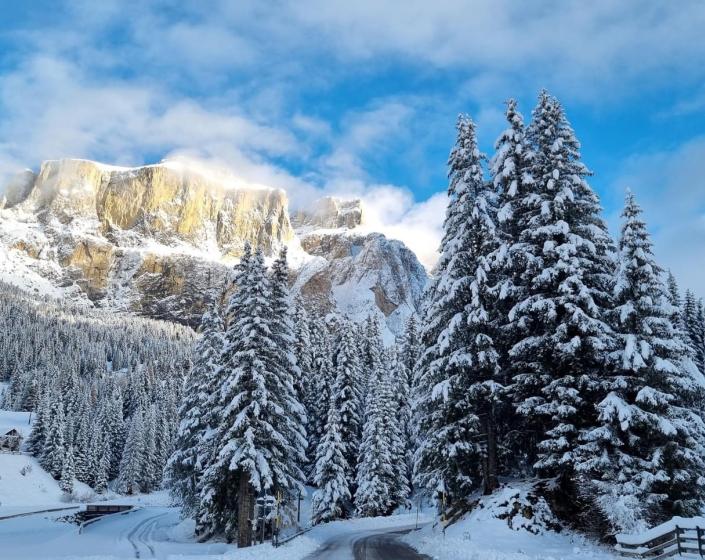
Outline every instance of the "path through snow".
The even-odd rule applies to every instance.
[[[378,530],[369,530],[350,533],[344,533],[331,538],[322,544],[321,548],[309,556],[307,560],[430,560],[429,556],[420,554],[407,544],[399,540],[400,535],[409,532],[411,528],[402,529],[393,528]]]

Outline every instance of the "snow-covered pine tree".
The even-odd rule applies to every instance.
[[[382,392],[382,403],[385,407],[384,418],[384,429],[386,433],[393,474],[388,482],[390,494],[389,499],[390,511],[405,504],[411,492],[411,482],[404,468],[407,458],[408,444],[406,438],[407,433],[403,422],[408,414],[408,389],[405,382],[400,383],[400,379],[403,375],[403,369],[398,360],[397,348],[392,346],[383,350],[382,357],[382,382],[380,388]]]
[[[143,480],[145,463],[144,448],[145,428],[144,424],[145,418],[142,410],[136,410],[130,421],[127,437],[120,466],[120,472],[117,485],[120,492],[128,494],[134,494],[142,491],[141,482]]]
[[[513,393],[517,409],[525,418],[526,426],[538,441],[538,459],[534,466],[541,475],[558,477],[560,487],[569,501],[576,491],[573,485],[574,454],[581,432],[594,426],[596,421],[592,394],[598,389],[607,354],[613,345],[611,330],[603,319],[610,300],[609,281],[613,276],[612,244],[601,216],[598,198],[585,180],[590,173],[580,160],[579,144],[559,102],[545,91],[540,94],[527,135],[533,146],[530,171],[534,186],[517,203],[525,211],[516,243],[508,248],[510,257],[526,264],[517,279],[523,296],[510,311],[508,329],[518,331],[520,340],[510,349],[508,359],[513,371]]]
[[[347,516],[351,508],[351,494],[348,481],[350,469],[345,458],[346,447],[342,439],[339,412],[331,402],[329,406],[328,419],[323,436],[314,452],[316,457],[313,481],[317,488],[313,493],[312,502],[312,520],[314,524],[336,520]]]
[[[381,368],[374,372],[369,381],[369,395],[359,454],[356,482],[355,504],[358,516],[369,517],[389,514],[394,504],[393,478],[398,472],[393,463],[391,444],[389,415],[391,394],[387,372]]]
[[[481,386],[485,381],[494,393],[497,358],[491,335],[491,320],[485,308],[489,297],[489,256],[497,245],[494,229],[492,195],[483,178],[482,164],[484,157],[478,149],[474,122],[462,115],[457,122],[458,137],[449,159],[449,197],[439,263],[437,284],[432,288],[426,328],[438,333],[432,342],[432,357],[420,359],[422,371],[417,386],[423,391],[416,403],[419,414],[419,426],[422,436],[416,455],[416,484],[439,499],[443,494],[447,503],[460,504],[477,486],[480,480],[481,451],[477,441],[482,428],[478,411],[487,418],[493,396],[480,399],[478,390],[471,393],[479,401],[471,403],[468,388]]]
[[[289,441],[292,457],[299,457],[300,461],[298,465],[302,470],[305,466],[307,442],[305,428],[307,421],[306,412],[303,402],[304,393],[302,385],[302,373],[296,361],[296,342],[293,321],[293,311],[290,302],[288,281],[289,275],[287,260],[287,250],[285,246],[273,264],[271,274],[271,307],[272,311],[270,331],[272,339],[279,351],[274,353],[274,363],[270,366],[277,376],[282,392],[281,397],[287,407],[286,414],[290,415],[292,422],[288,429],[293,429],[295,437]]]
[[[413,394],[414,372],[421,353],[421,342],[416,316],[412,315],[407,322],[401,343],[398,358],[399,372],[397,384],[398,402],[398,420],[402,430],[402,437],[405,447],[405,453],[404,462],[406,466],[406,476],[410,490],[413,477],[413,457],[417,444],[417,430],[415,424],[415,415],[413,409]]]
[[[98,428],[105,436],[110,447],[110,458],[109,479],[117,478],[120,470],[120,462],[125,442],[125,429],[123,417],[123,405],[122,398],[113,378],[111,377],[104,391],[106,397],[102,399],[98,414]]]
[[[64,458],[66,451],[65,438],[66,428],[63,401],[61,395],[57,390],[53,390],[50,399],[46,432],[43,449],[41,450],[40,463],[44,469],[48,471],[56,480],[60,477],[64,462]]]
[[[218,386],[218,374],[219,360],[223,344],[223,321],[219,313],[217,304],[213,303],[210,310],[203,314],[200,329],[200,336],[197,340],[194,349],[194,362],[185,386],[184,395],[178,415],[180,419],[177,432],[174,451],[168,462],[167,471],[168,483],[172,494],[182,503],[182,513],[185,517],[194,515],[198,505],[198,481],[210,458],[210,451],[207,440],[215,427],[216,417],[213,399],[214,388]]]
[[[380,325],[376,317],[370,315],[367,318],[362,329],[362,350],[359,361],[359,382],[360,392],[362,396],[362,403],[366,403],[369,390],[368,385],[370,379],[374,379],[374,377],[383,367],[382,360],[383,346]]]
[[[667,286],[669,302],[674,307],[674,312],[671,317],[671,321],[674,326],[680,329],[684,329],[683,314],[683,303],[679,286],[677,281],[671,270],[669,270],[667,278]]]
[[[335,378],[335,371],[333,363],[333,356],[334,350],[330,334],[324,321],[319,318],[312,318],[310,330],[311,338],[311,348],[313,352],[312,363],[312,373],[307,392],[306,404],[308,421],[307,433],[308,437],[308,450],[316,450],[324,434],[327,417],[327,411],[332,395],[332,388]],[[313,482],[314,470],[312,467],[308,474],[309,481]]]
[[[506,102],[506,118],[508,126],[500,135],[495,143],[495,152],[490,162],[490,175],[497,197],[497,212],[496,223],[499,240],[499,245],[492,256],[493,275],[496,283],[495,288],[494,311],[499,321],[493,340],[497,353],[501,382],[510,393],[513,374],[509,352],[514,345],[522,339],[522,333],[511,324],[508,317],[511,309],[526,297],[526,286],[522,285],[521,276],[525,269],[527,253],[521,250],[521,232],[526,229],[529,214],[533,209],[528,196],[534,187],[534,181],[531,175],[532,150],[527,137],[523,118],[513,98]],[[505,399],[505,406],[495,414],[502,443],[499,460],[501,467],[505,472],[518,475],[528,474],[534,463],[536,441],[519,428],[523,423],[512,406],[507,406],[509,399]]]
[[[111,455],[111,449],[109,444],[104,436],[99,436],[97,440],[96,449],[95,467],[93,471],[93,487],[97,494],[102,494],[107,490],[109,478],[108,475],[110,467]]]
[[[75,478],[81,482],[88,484],[91,478],[90,471],[90,463],[89,459],[90,447],[90,439],[89,435],[90,427],[90,418],[87,406],[82,408],[78,421],[78,429],[74,448]]]
[[[221,397],[224,406],[217,436],[215,459],[204,475],[208,485],[202,490],[215,519],[223,519],[223,513],[230,513],[229,520],[238,519],[232,525],[218,528],[231,539],[237,530],[238,546],[250,546],[252,541],[251,511],[255,494],[280,494],[285,508],[303,488],[303,475],[299,467],[304,458],[301,451],[305,445],[305,434],[301,419],[302,408],[295,395],[291,376],[276,369],[281,362],[280,352],[292,353],[292,347],[278,348],[272,336],[272,317],[271,292],[262,254],[259,249],[250,261],[241,284],[229,307],[229,321],[225,335],[225,345],[221,360],[224,376]]]
[[[300,400],[305,407],[307,419],[307,436],[310,432],[309,426],[316,411],[311,402],[320,399],[313,386],[314,378],[314,350],[312,346],[311,335],[308,315],[300,299],[296,298],[294,302],[292,319],[293,323],[294,351],[298,367],[300,371],[296,389]],[[315,454],[315,448],[309,448],[310,454]]]
[[[389,478],[393,472],[383,420],[384,411],[381,403],[379,370],[369,379],[370,390],[359,453],[356,477],[356,491],[354,501],[358,517],[385,515],[389,503],[390,489],[388,485]]]
[[[161,473],[161,469],[159,465],[156,450],[156,443],[157,429],[155,405],[151,404],[143,413],[143,424],[141,444],[142,456],[142,471],[139,480],[140,491],[147,493],[153,491],[157,486]]]
[[[682,342],[684,350],[681,354],[678,363],[679,369],[693,379],[697,390],[691,393],[691,400],[690,405],[701,417],[705,412],[705,387],[703,383],[704,372],[698,368],[696,361],[696,353],[692,346],[690,337],[686,329],[683,311],[683,305],[678,284],[673,274],[669,271],[666,282],[666,296],[671,308],[669,318],[673,328],[674,336]]]
[[[345,446],[345,458],[349,469],[348,476],[354,480],[357,464],[360,439],[362,398],[359,380],[361,376],[358,352],[352,324],[346,322],[341,325],[342,333],[336,355],[335,378],[332,388],[332,400],[339,413],[341,438]]]
[[[222,330],[218,344],[220,351],[213,359],[216,366],[212,370],[212,379],[205,390],[209,393],[205,402],[205,424],[207,428],[199,438],[197,459],[200,475],[196,479],[197,500],[195,513],[196,525],[196,534],[201,541],[207,540],[218,533],[228,531],[231,536],[235,534],[238,526],[230,520],[237,509],[237,481],[233,481],[231,492],[223,488],[219,470],[212,468],[219,452],[219,432],[222,426],[223,409],[227,404],[221,393],[230,371],[222,366],[226,348],[225,330],[234,324],[238,314],[242,312],[247,294],[246,287],[253,256],[250,244],[246,242],[240,261],[235,267],[230,294],[224,313]]]
[[[698,302],[692,291],[687,290],[685,294],[683,309],[683,316],[685,329],[689,337],[696,365],[701,372],[705,371],[705,343],[703,329],[702,314],[699,310]]]
[[[692,377],[680,368],[682,355],[688,352],[681,338],[676,336],[671,320],[673,313],[667,290],[660,277],[660,269],[654,259],[651,240],[633,195],[628,193],[623,216],[624,221],[619,245],[619,270],[615,293],[615,307],[612,317],[618,345],[614,355],[614,373],[603,381],[608,392],[598,405],[599,425],[583,433],[577,470],[586,477],[596,506],[615,532],[640,530],[653,522],[660,522],[673,515],[692,515],[702,507],[705,488],[705,465],[703,458],[705,436],[703,420],[684,404],[692,391],[697,390]]]
[[[35,456],[40,457],[44,446],[49,419],[50,412],[49,410],[51,391],[45,390],[41,395],[32,427],[27,446],[29,451]]]
[[[699,345],[700,353],[696,348],[695,360],[696,358],[696,363],[700,360],[700,356],[702,356],[702,367],[698,366],[700,371],[705,373],[705,306],[702,298],[698,299],[696,318],[696,329],[699,334],[699,338],[702,342],[700,346]]]
[[[75,474],[74,467],[74,450],[73,446],[69,446],[64,455],[64,465],[63,463],[60,479],[60,487],[63,492],[70,495],[73,491]]]

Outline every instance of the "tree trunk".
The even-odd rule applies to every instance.
[[[485,468],[484,477],[484,494],[489,495],[498,487],[497,472],[497,441],[495,421],[493,413],[489,412],[486,416],[485,427],[485,432],[487,435],[487,455],[484,464]]]
[[[245,471],[240,474],[238,498],[238,548],[251,546],[253,538],[252,517],[252,513],[254,497],[248,474]]]

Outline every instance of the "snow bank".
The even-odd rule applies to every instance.
[[[541,528],[544,523],[540,518],[529,525],[521,521],[521,514],[509,519],[501,519],[497,517],[506,515],[508,502],[516,495],[525,496],[526,487],[505,487],[493,496],[481,499],[480,505],[463,519],[447,528],[445,533],[439,523],[429,524],[418,531],[414,531],[401,538],[420,552],[428,555],[437,560],[565,560],[579,558],[602,560],[615,559],[611,549],[596,544],[582,536],[566,531],[559,533]]]

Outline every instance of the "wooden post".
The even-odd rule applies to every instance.
[[[252,527],[252,512],[253,496],[252,487],[250,484],[249,475],[243,471],[240,475],[239,485],[238,506],[238,548],[248,547],[252,545],[253,534]]]
[[[261,523],[261,533],[260,544],[264,544],[265,538],[266,521],[267,511],[267,507],[266,496],[263,488],[260,495],[261,505],[259,519]]]
[[[680,534],[680,530],[678,526],[676,524],[675,529],[676,541],[678,554],[681,555],[681,551]]]
[[[416,502],[416,516],[415,529],[418,529],[419,516],[420,502],[421,499],[420,496],[418,496]]]
[[[302,492],[300,489],[298,497],[297,514],[297,525],[300,526],[300,518],[301,508],[302,496]]]
[[[696,526],[697,539],[698,543],[698,548],[699,554],[702,558],[703,556],[702,541],[702,537],[701,530],[699,526]]]

